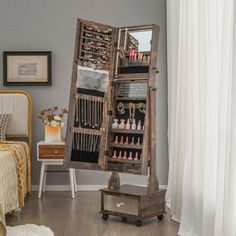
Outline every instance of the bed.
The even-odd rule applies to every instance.
[[[32,130],[32,101],[30,95],[23,91],[0,91],[0,114],[6,113],[10,113],[10,119],[7,126],[6,135],[7,141],[0,141],[0,235],[5,235],[5,214],[24,207],[25,196],[31,191],[31,160]]]

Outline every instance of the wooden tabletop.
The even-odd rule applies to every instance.
[[[147,194],[147,187],[131,185],[121,185],[119,189],[115,190],[109,189],[107,188],[99,190],[106,193],[115,193],[128,195],[133,196],[143,196]],[[160,189],[159,192],[161,191],[165,191],[167,190]]]

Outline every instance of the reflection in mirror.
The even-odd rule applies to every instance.
[[[152,32],[151,30],[148,30],[144,31],[140,31],[130,32],[130,35],[134,37],[138,42],[138,51],[143,52],[151,51],[151,44]]]
[[[135,28],[129,29],[123,28],[119,30],[118,35],[118,45],[116,67],[115,76],[117,77],[118,74],[146,74],[149,72],[149,68],[151,57],[151,49],[152,31],[151,27],[143,29]]]

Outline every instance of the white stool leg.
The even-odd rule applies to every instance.
[[[75,194],[74,183],[74,178],[73,169],[71,168],[69,168],[70,179],[71,189],[72,194],[72,198],[75,198]]]
[[[74,185],[75,193],[77,193],[78,189],[77,191],[77,186],[76,175],[76,171],[77,170],[73,169],[74,179]]]
[[[46,182],[47,174],[46,169],[47,171],[47,165],[45,164],[44,176],[43,183],[43,187],[42,191],[44,194],[46,187]]]
[[[45,164],[42,160],[41,165],[40,178],[39,185],[38,198],[41,198],[42,187],[43,185],[43,181],[45,169]]]

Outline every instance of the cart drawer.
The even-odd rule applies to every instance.
[[[130,198],[126,196],[120,196],[110,195],[104,194],[104,210],[107,211],[116,212],[125,214],[129,215],[138,216],[138,213],[139,203],[138,199],[132,198]]]

